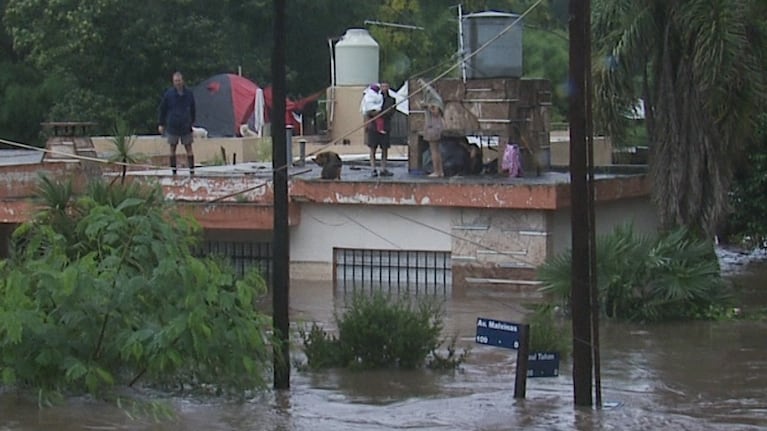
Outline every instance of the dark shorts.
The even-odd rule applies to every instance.
[[[190,133],[182,136],[167,134],[167,140],[168,144],[172,146],[178,145],[179,142],[185,146],[191,145],[193,142],[193,135],[194,134]]]
[[[368,127],[366,131],[366,145],[371,148],[375,149],[375,148],[379,147],[383,149],[388,149],[390,146],[390,138],[389,134],[381,134],[376,131],[374,127],[372,128]]]

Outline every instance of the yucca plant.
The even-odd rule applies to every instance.
[[[74,226],[71,222],[72,217],[77,215],[75,192],[71,178],[60,181],[56,181],[45,175],[40,174],[36,187],[36,195],[33,199],[40,209],[31,221],[22,225],[17,229],[12,238],[11,256],[15,259],[21,258],[27,251],[28,246],[35,250],[41,250],[49,248],[53,245],[46,240],[32,241],[40,230],[47,229],[55,232],[67,240],[75,238]]]
[[[117,207],[127,200],[139,197],[149,206],[161,206],[165,204],[164,197],[160,189],[155,187],[149,187],[139,184],[134,183],[122,185],[121,187],[113,187],[105,182],[95,181],[88,184],[85,199],[93,202],[98,205],[107,205]],[[77,202],[81,207],[85,202],[81,200]],[[128,214],[132,214],[129,209]]]
[[[730,300],[721,277],[719,264],[711,243],[694,238],[684,229],[678,229],[659,238],[650,252],[649,266],[648,270],[652,277],[647,280],[645,296],[646,300],[641,308],[640,318],[647,320],[657,320],[677,317],[692,318],[698,317],[712,307],[723,307],[729,304]]]
[[[725,313],[729,304],[729,296],[719,273],[718,262],[711,243],[700,239],[681,228],[655,238],[635,234],[631,225],[620,225],[611,234],[597,237],[597,284],[600,312],[603,317],[633,321],[655,321],[686,318],[712,318]],[[571,282],[571,252],[568,250],[550,259],[539,268],[538,277],[543,283],[543,291],[565,304],[569,303]]]
[[[115,150],[115,154],[108,160],[111,162],[117,162],[121,163],[121,170],[120,183],[123,184],[127,174],[127,165],[137,163],[141,160],[138,156],[134,155],[132,150],[135,142],[134,132],[130,130],[124,120],[118,118],[113,129],[113,136],[111,140]]]

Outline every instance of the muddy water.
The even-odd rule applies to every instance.
[[[528,380],[526,400],[513,399],[515,351],[474,345],[475,320],[479,316],[515,321],[525,311],[511,297],[475,295],[447,300],[448,332],[458,334],[461,345],[472,347],[471,357],[459,373],[439,373],[427,371],[391,372],[354,372],[332,371],[317,373],[293,372],[291,391],[282,393],[269,392],[242,404],[193,399],[171,399],[176,419],[159,421],[128,418],[121,410],[88,400],[71,400],[64,405],[41,410],[33,402],[23,401],[10,394],[0,395],[0,430],[272,430],[287,431],[310,430],[499,430],[520,429],[543,430],[767,430],[767,322],[743,321],[646,326],[607,324],[602,327],[602,390],[605,407],[599,410],[572,407],[571,362],[563,362],[560,377]],[[334,294],[329,285],[293,283],[291,297],[292,317],[295,322],[332,322],[333,305],[338,303],[340,294]],[[749,309],[767,309],[767,265],[759,264],[740,269],[733,276]]]

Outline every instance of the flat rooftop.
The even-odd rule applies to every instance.
[[[387,161],[387,169],[394,175],[386,177],[382,176],[373,177],[369,161],[365,157],[344,161],[340,182],[373,182],[445,183],[480,184],[497,184],[502,183],[535,185],[570,183],[570,173],[562,170],[547,170],[538,175],[528,175],[521,177],[511,177],[502,174],[458,175],[441,178],[428,177],[425,173],[411,171],[406,160],[396,159]],[[237,164],[206,166],[196,166],[195,177],[228,177],[251,176],[268,180],[272,178],[272,162],[247,162]],[[329,183],[338,182],[337,180],[324,180],[320,178],[322,168],[309,159],[302,165],[295,164],[288,169],[291,179]],[[617,165],[612,167],[602,167],[595,171],[595,178],[604,179],[645,173],[645,166],[630,165],[622,166]],[[173,176],[170,168],[129,171],[128,176]],[[189,175],[188,168],[179,168],[176,177],[180,179]],[[183,151],[179,155],[179,161],[184,160]],[[380,172],[380,160],[376,164]]]

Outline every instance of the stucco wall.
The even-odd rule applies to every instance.
[[[498,265],[508,267],[534,268],[546,258],[546,221],[545,212],[540,210],[464,209],[459,211],[453,225],[453,258],[454,262],[485,265]]]
[[[304,203],[301,207],[301,223],[290,231],[290,247],[291,261],[298,266],[312,266],[313,271],[319,271],[318,278],[325,279],[332,277],[333,247],[360,249],[451,251],[451,221],[456,210],[428,207],[391,207],[351,205],[339,205],[329,206]]]
[[[509,274],[499,272],[498,277],[514,277],[514,268],[533,271],[548,257],[571,247],[570,214],[568,209],[555,212],[540,210],[504,210],[448,208],[370,207],[338,205],[332,206],[305,204],[301,206],[301,223],[290,231],[291,274],[300,279],[332,279],[333,247],[363,249],[451,251],[454,265],[485,268],[491,275],[493,271],[510,270]],[[651,234],[657,230],[657,218],[647,199],[632,199],[596,205],[597,234],[610,233],[616,225],[632,221],[638,231]]]
[[[627,223],[632,223],[636,231],[651,235],[656,233],[659,225],[656,209],[647,198],[628,199],[598,204],[595,208],[595,222],[597,226],[597,235],[607,234],[613,231],[614,227]],[[569,208],[550,214],[551,250],[552,256],[571,248],[571,225]]]

